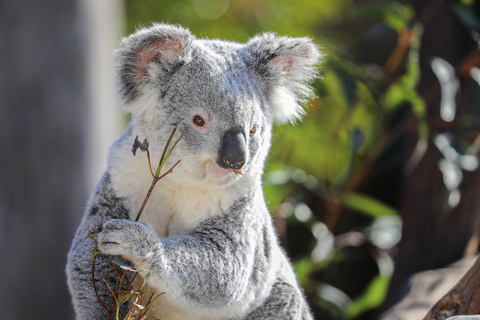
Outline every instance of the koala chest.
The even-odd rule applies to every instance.
[[[199,224],[206,219],[222,212],[222,205],[229,205],[218,199],[218,193],[215,193],[211,190],[195,190],[190,189],[175,190],[171,185],[169,189],[166,188],[154,190],[142,215],[140,221],[146,222],[151,225],[159,238],[163,238],[187,233],[192,230]],[[169,301],[168,291],[166,293],[155,300],[151,307],[152,314],[149,318],[156,320],[224,320],[220,318],[205,318],[191,317],[185,314],[185,311],[176,309]],[[137,276],[133,285],[137,288],[142,285],[144,280],[141,276]],[[142,289],[143,292],[150,292],[151,287],[148,281]],[[140,305],[145,305],[147,301],[140,301]],[[134,211],[134,216],[138,213]]]
[[[181,202],[176,202],[173,198],[168,199],[162,197],[149,203],[149,207],[145,209],[140,221],[146,222],[151,225],[159,238],[164,238],[187,233],[193,229],[204,220],[220,212],[219,210],[210,204],[205,204],[203,200],[196,197],[182,200]]]
[[[216,190],[206,188],[202,190],[198,188],[177,188],[168,184],[162,188],[154,189],[141,216],[140,221],[148,223],[154,230],[159,238],[164,238],[187,233],[191,231],[203,221],[208,218],[217,215],[230,206],[232,201],[228,201],[228,197],[224,197]],[[140,208],[145,196],[143,192],[132,198],[132,208],[134,208]],[[133,219],[139,211],[132,209],[130,213]]]

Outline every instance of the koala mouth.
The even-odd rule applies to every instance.
[[[217,162],[212,160],[211,162],[210,160],[207,166],[207,170],[211,173],[216,177],[218,178],[222,178],[227,176],[233,173],[237,174],[243,175],[243,173],[239,168],[238,170],[231,168],[223,168],[216,163]]]
[[[237,175],[239,174],[243,176],[243,174],[242,170],[240,170],[228,169]]]
[[[220,166],[223,168],[229,169],[230,171],[235,172],[241,172],[241,168],[244,166],[245,162],[244,160],[240,162],[234,164],[230,164],[229,160],[227,158],[223,158]]]

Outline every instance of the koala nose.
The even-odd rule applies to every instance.
[[[225,169],[240,170],[245,163],[246,159],[246,145],[245,138],[241,130],[230,130],[225,133],[223,137],[219,153],[218,161],[217,162],[219,166]]]

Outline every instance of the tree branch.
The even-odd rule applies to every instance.
[[[469,315],[480,314],[480,256],[475,263],[456,285],[440,300],[436,304],[430,311],[424,319],[425,320],[442,320],[455,315]]]

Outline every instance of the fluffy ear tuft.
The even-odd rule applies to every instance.
[[[195,38],[188,30],[178,26],[163,24],[153,24],[151,27],[139,29],[133,34],[121,40],[121,44],[119,49],[115,51],[115,59],[117,63],[118,91],[125,110],[130,113],[137,113],[141,112],[147,108],[154,102],[161,90],[161,86],[164,81],[179,68],[191,59],[191,49],[192,43]]]
[[[299,38],[281,37],[271,33],[266,33],[255,37],[250,40],[247,45],[250,54],[246,61],[257,73],[266,84],[268,97],[274,120],[280,123],[293,122],[301,117],[304,113],[302,105],[306,103],[308,99],[313,96],[313,91],[309,83],[319,75],[316,66],[322,56],[322,54],[317,46],[308,38]]]

